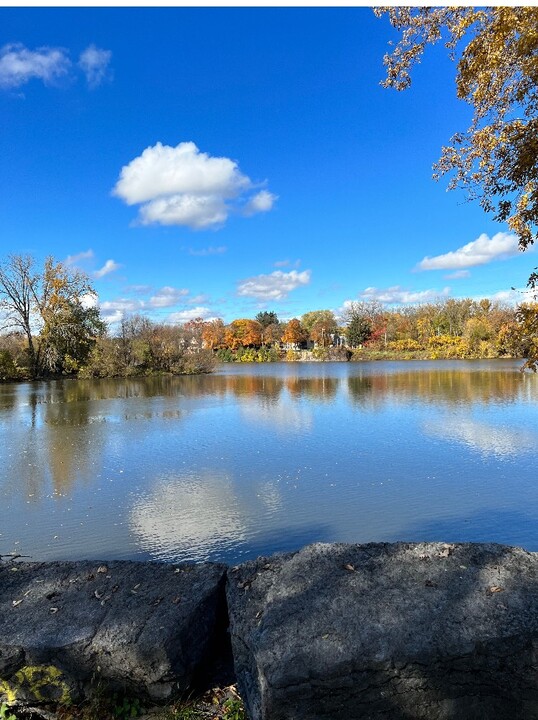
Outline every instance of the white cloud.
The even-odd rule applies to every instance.
[[[120,263],[116,263],[113,259],[108,259],[103,266],[103,267],[93,273],[94,278],[99,279],[110,273],[115,271],[121,267]]]
[[[498,232],[491,239],[487,234],[483,233],[475,240],[454,251],[434,257],[425,257],[417,266],[417,270],[447,270],[472,267],[487,264],[495,260],[503,260],[518,254],[518,239],[514,234],[503,232]]]
[[[280,261],[275,261],[274,263],[274,267],[286,267],[290,265],[290,261],[288,260],[284,260]]]
[[[92,249],[88,249],[90,250],[80,252],[80,253],[68,256],[64,262],[64,264],[70,267],[78,265],[82,261],[94,258],[94,253]]]
[[[189,309],[172,313],[168,316],[167,321],[173,323],[184,323],[197,318],[201,318],[205,320],[210,320],[217,319],[217,316],[214,311],[207,307],[203,306],[197,306]]]
[[[154,308],[163,308],[172,307],[185,298],[185,296],[189,294],[189,290],[184,288],[177,288],[166,286],[159,290],[156,294],[149,299],[148,306]]]
[[[262,190],[251,198],[246,204],[244,208],[244,214],[248,216],[261,212],[266,212],[272,209],[273,206],[278,197],[266,190]]]
[[[262,274],[239,282],[237,291],[237,295],[256,298],[260,300],[272,300],[276,301],[285,299],[290,292],[301,286],[308,285],[310,281],[311,274],[311,270],[306,270],[300,273],[294,270],[287,273],[277,270],[270,274]]]
[[[194,229],[204,229],[222,225],[228,217],[228,208],[221,197],[215,196],[176,195],[169,197],[162,197],[147,203],[140,208],[139,216],[141,224],[184,225]]]
[[[100,309],[106,320],[110,321],[110,317],[120,312],[120,317],[125,313],[135,312],[141,310],[144,306],[143,301],[129,298],[122,298],[112,301],[105,301],[100,304]]]
[[[511,288],[513,289],[499,291],[489,296],[488,299],[502,303],[513,305],[520,304],[526,302],[535,302],[538,300],[537,293],[528,288]]]
[[[362,300],[369,301],[376,301],[389,304],[405,304],[426,302],[430,302],[442,297],[447,297],[450,293],[450,288],[446,287],[442,290],[430,289],[422,291],[413,291],[405,289],[400,286],[393,286],[385,289],[381,289],[373,287],[368,287],[358,295]],[[344,301],[345,306],[348,301]]]
[[[79,66],[85,74],[88,86],[92,89],[97,87],[110,77],[109,63],[112,55],[111,51],[98,48],[94,44],[90,44],[81,54],[79,58]]]
[[[444,276],[445,279],[461,279],[470,277],[471,273],[467,270],[459,270],[452,273],[449,273]]]
[[[227,246],[218,246],[216,247],[210,246],[206,248],[197,249],[189,248],[189,254],[193,256],[206,256],[224,254],[227,250]]]
[[[264,190],[252,196],[247,195],[254,187],[252,181],[240,171],[236,162],[226,157],[212,157],[206,153],[202,153],[193,142],[183,142],[174,147],[163,145],[159,142],[143,150],[141,155],[122,168],[119,179],[112,192],[130,205],[140,204],[139,217],[141,224],[185,225],[193,229],[215,228],[223,225],[232,211],[249,208],[248,213],[267,211],[274,202],[275,196]]]
[[[210,299],[208,295],[204,294],[199,294],[188,299],[187,302],[194,305],[203,303],[207,303]]]
[[[52,84],[60,78],[68,74],[71,64],[66,52],[63,48],[40,47],[33,51],[18,43],[4,45],[0,50],[0,88],[6,89],[20,87],[35,78],[41,80],[46,84]]]

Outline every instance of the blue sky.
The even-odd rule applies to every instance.
[[[261,309],[275,310],[283,320],[323,307],[337,311],[349,300],[379,299],[390,304],[433,300],[438,297],[509,297],[510,286],[523,287],[536,258],[517,252],[515,237],[458,192],[446,192],[446,181],[433,182],[430,168],[453,133],[469,125],[470,109],[455,98],[454,69],[443,47],[430,49],[414,73],[412,89],[402,93],[382,88],[384,54],[395,35],[386,18],[376,19],[370,8],[0,8],[0,219],[0,255],[29,252],[40,259],[49,254],[91,274],[103,313],[111,322],[128,312],[140,311],[162,320],[183,321],[192,317],[253,317]]]

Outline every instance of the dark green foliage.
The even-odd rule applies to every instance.
[[[370,321],[367,317],[362,317],[357,315],[350,321],[346,329],[346,336],[349,345],[354,348],[359,346],[368,341],[372,334],[372,326]]]
[[[270,325],[274,324],[278,325],[279,321],[276,312],[272,311],[261,311],[256,315],[255,320],[261,324],[264,329]]]

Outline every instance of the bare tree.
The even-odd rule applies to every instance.
[[[45,366],[54,371],[59,361],[58,351],[72,344],[74,339],[80,340],[80,333],[101,332],[103,328],[96,308],[84,308],[83,298],[95,294],[88,277],[82,272],[72,271],[61,262],[57,262],[51,257],[47,258],[41,271],[37,268],[35,259],[28,255],[10,255],[0,263],[0,331],[20,332],[25,336],[28,346],[29,371],[32,377],[39,377]]]

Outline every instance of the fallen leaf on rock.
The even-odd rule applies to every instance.
[[[119,589],[119,585],[115,584],[117,585],[114,585],[111,589],[112,592],[114,593],[118,591]]]
[[[178,604],[181,600],[181,598],[180,596],[176,596],[176,597],[172,599],[172,601],[174,604]]]
[[[323,636],[322,634],[322,639],[327,639],[329,636],[329,634],[324,634]]]
[[[108,568],[106,565],[102,565],[97,569],[97,573],[101,573],[104,574],[108,572]]]
[[[13,600],[12,603],[13,607],[17,607],[19,605],[23,602],[23,599]]]
[[[505,590],[502,587],[494,585],[489,587],[489,592],[491,593],[495,593],[502,592]]]
[[[135,591],[140,587],[140,583],[136,584],[133,588],[133,591]]]
[[[57,613],[58,612],[58,608],[56,607],[51,607],[50,609],[50,613],[53,614]]]
[[[351,564],[349,563],[344,565],[344,569],[348,570],[350,572],[355,572],[355,567]]]
[[[162,602],[163,598],[161,597],[158,598],[157,597],[153,603],[153,605],[157,606],[158,605]]]
[[[99,600],[103,597],[103,593],[96,590],[95,592],[94,590],[94,596]]]

